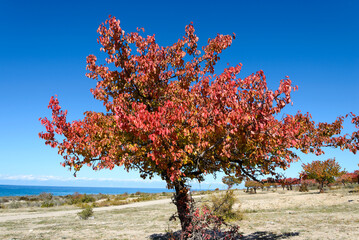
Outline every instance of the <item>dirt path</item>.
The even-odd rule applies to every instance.
[[[18,214],[19,213],[4,213],[0,215],[0,222],[4,222],[16,220],[29,219],[45,217],[55,217],[67,215],[74,215],[83,210],[81,209],[76,209],[74,210],[65,210],[52,212],[40,213],[32,213],[30,212]],[[171,203],[171,199],[162,199],[160,200],[154,200],[150,201],[133,203],[124,205],[94,208],[93,211],[95,212],[106,211],[123,209],[130,208],[136,208],[154,205],[158,204],[162,204]]]
[[[73,210],[65,210],[49,212],[42,213],[22,212],[21,214],[17,213],[4,213],[0,214],[0,223],[3,222],[18,220],[26,219],[30,219],[46,217],[55,217],[67,215],[75,215],[79,212],[83,210],[81,209],[75,209]],[[173,201],[170,199],[163,199],[159,200],[156,200],[140,202],[133,203],[124,205],[114,206],[103,207],[93,208],[93,211],[96,212],[116,210],[124,209],[129,208],[138,208],[143,207],[160,204],[165,204],[170,203]],[[198,195],[200,196],[193,196],[193,198],[199,198],[204,196],[202,195]]]

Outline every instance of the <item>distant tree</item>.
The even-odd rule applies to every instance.
[[[356,183],[358,178],[358,175],[354,173],[347,173],[349,172],[342,174],[337,180],[337,182],[339,182],[343,184],[345,187],[345,184],[350,183]]]
[[[296,178],[280,178],[282,179],[278,179],[277,181],[282,187],[284,191],[285,186],[287,189],[288,190],[293,190],[293,185],[297,185],[300,184],[300,179]]]
[[[234,185],[238,185],[242,183],[242,179],[240,178],[238,178],[234,176],[228,175],[229,176],[225,176],[222,178],[222,182],[229,187],[228,188],[228,189],[232,188]]]
[[[355,170],[354,173],[356,176],[357,183],[359,184],[359,170]]]
[[[279,184],[279,179],[274,178],[270,177],[267,178],[262,180],[262,184],[263,182],[265,186],[269,189],[270,187],[274,187],[276,189]]]
[[[328,159],[324,161],[314,161],[310,163],[302,165],[303,169],[302,175],[305,175],[307,179],[314,179],[319,182],[320,192],[324,192],[323,187],[324,187],[324,183],[330,183],[334,182],[336,177],[340,177],[343,173],[339,164],[334,160],[336,159]]]
[[[293,186],[295,185],[299,185],[300,183],[300,179],[298,178],[286,178],[286,182],[289,187],[290,190],[293,190]]]
[[[262,187],[263,185],[264,184],[258,181],[251,180],[247,180],[246,182],[245,180],[245,187],[247,188],[246,192],[251,192],[249,191],[253,192],[252,191],[255,193],[257,193],[256,189],[257,191],[257,189]]]
[[[292,190],[292,185],[295,184],[295,179],[291,178],[281,178],[276,181],[281,185],[281,186],[283,190],[286,188],[288,189],[286,190]]]
[[[198,39],[192,24],[186,26],[184,36],[170,46],[159,46],[154,36],[145,36],[140,31],[126,33],[120,25],[120,21],[112,17],[98,28],[101,50],[107,54],[106,64],[98,63],[96,55],[87,56],[87,76],[97,81],[96,87],[90,90],[96,99],[102,101],[104,108],[103,112],[85,111],[83,119],[71,122],[67,121],[67,111],[62,110],[56,97],[52,97],[48,106],[52,111],[52,121],[45,118],[40,119],[47,131],[39,136],[45,140],[45,144],[58,149],[58,153],[64,157],[63,166],[68,166],[76,172],[86,165],[96,170],[121,166],[128,170],[138,170],[142,178],[151,178],[156,175],[166,182],[167,187],[175,190],[174,200],[183,231],[187,228],[191,222],[189,184],[191,180],[203,181],[205,175],[220,172],[253,179],[258,175],[277,174],[277,168],[285,169],[300,158],[293,149],[306,153],[311,152],[319,155],[323,153],[322,147],[337,147],[355,152],[359,149],[358,143],[359,135],[356,131],[351,135],[340,135],[344,119],[350,115],[355,126],[359,126],[359,117],[353,114],[342,116],[332,123],[315,123],[309,114],[284,115],[282,119],[278,115],[286,105],[291,103],[291,92],[298,89],[287,76],[281,81],[277,90],[268,89],[265,74],[261,71],[244,78],[238,78],[242,65],[229,66],[221,73],[215,72],[215,67],[223,50],[231,45],[235,35],[218,35],[201,48],[198,47]]]

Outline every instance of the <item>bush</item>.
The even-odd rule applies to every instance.
[[[189,226],[186,231],[182,232],[179,239],[195,240],[204,239],[212,240],[227,239],[237,239],[240,235],[238,231],[240,227],[236,226],[227,225],[222,218],[217,216],[213,215],[211,211],[205,207],[200,208],[202,209],[195,209],[192,213],[192,220]],[[225,231],[222,231],[222,226],[224,226],[229,230]]]
[[[90,217],[93,216],[93,211],[92,207],[88,206],[85,209],[78,213],[77,214],[80,218],[81,219],[86,220]]]
[[[5,197],[1,197],[0,199],[0,203],[6,203],[10,201],[9,199]]]
[[[94,202],[97,200],[92,196],[85,194],[74,193],[73,195],[69,195],[68,198],[70,198],[68,204],[72,205],[74,204],[78,204]]]
[[[80,200],[82,203],[87,203],[94,202],[96,201],[94,197],[84,194]]]
[[[114,199],[117,200],[126,200],[128,197],[128,193],[127,195],[123,194],[119,195],[116,195]]]
[[[14,201],[7,205],[7,208],[11,209],[15,209],[23,207],[22,206],[22,204],[20,202]]]
[[[39,195],[39,199],[43,201],[50,200],[54,197],[53,196],[51,193],[42,192],[44,193],[40,193]]]
[[[44,208],[53,207],[54,205],[54,203],[50,201],[46,201],[42,203],[41,207]]]
[[[220,217],[227,221],[234,220],[242,220],[243,218],[243,214],[238,210],[233,210],[233,206],[237,201],[234,194],[234,190],[227,190],[224,194],[222,193],[218,195],[217,194],[213,194],[210,201],[209,205],[205,205],[204,207],[205,207],[212,211],[212,212],[215,216]]]
[[[309,191],[308,188],[307,184],[301,184],[299,190],[299,192],[308,192]]]
[[[26,207],[41,207],[42,205],[42,203],[37,201],[28,201],[30,202],[26,202]]]
[[[31,199],[27,196],[20,196],[19,200],[22,201],[31,201]]]

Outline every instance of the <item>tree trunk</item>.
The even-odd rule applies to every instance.
[[[324,193],[324,182],[321,182],[320,185],[320,193]]]
[[[181,224],[182,231],[186,231],[191,222],[192,218],[191,211],[191,200],[192,202],[191,196],[187,193],[189,193],[189,190],[185,185],[183,181],[177,181],[174,183],[175,189],[174,204],[176,205],[177,209],[178,216],[180,220]]]

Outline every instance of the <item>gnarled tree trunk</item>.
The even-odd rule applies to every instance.
[[[175,192],[174,201],[173,201],[177,208],[178,217],[179,217],[181,224],[182,231],[186,231],[191,222],[192,218],[191,211],[191,202],[192,200],[190,195],[189,194],[189,189],[188,189],[183,181],[176,181],[175,183],[174,181]]]

